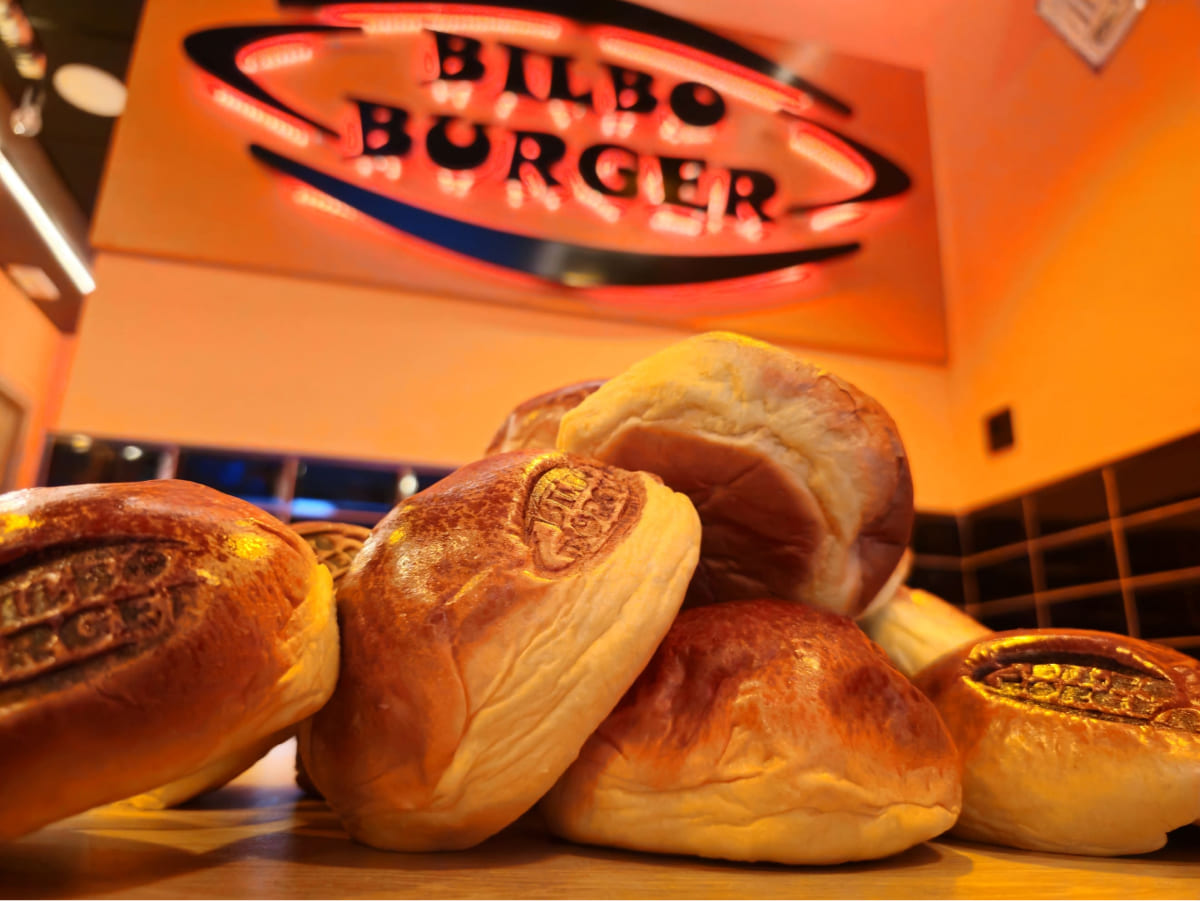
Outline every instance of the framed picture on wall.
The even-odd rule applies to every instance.
[[[0,492],[10,490],[15,486],[16,474],[27,414],[27,408],[18,395],[0,380]]]

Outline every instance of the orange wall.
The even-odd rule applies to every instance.
[[[1200,5],[1152,2],[1105,68],[1097,75],[1027,8],[1016,14],[1005,4],[961,4],[952,11],[930,84],[949,306],[952,408],[962,508],[1013,493],[1200,428],[1200,309],[1196,289],[1200,271],[1200,80],[1195,49],[1200,45]],[[993,456],[985,452],[982,419],[1002,406],[1012,405],[1017,442],[1015,449]]]
[[[291,450],[315,454],[458,464],[477,458],[512,405],[530,396],[573,381],[610,375],[683,336],[676,332],[371,289],[101,253],[96,266],[98,290],[89,300],[70,388],[58,426],[64,430],[143,439]],[[812,353],[812,357],[879,398],[894,414],[909,447],[920,504],[946,509],[957,492],[943,457],[950,444],[945,370],[935,367]]]
[[[810,355],[875,395],[893,411],[911,451],[919,506],[932,509],[963,509],[1200,428],[1200,359],[1191,346],[1200,329],[1200,305],[1194,301],[1200,246],[1200,110],[1194,47],[1200,46],[1200,8],[1192,3],[1151,3],[1111,62],[1097,75],[1036,16],[1033,4],[958,4],[929,0],[911,33],[929,59],[928,96],[950,324],[951,365],[945,369],[826,354]],[[473,457],[513,402],[554,385],[613,372],[678,337],[677,333],[348,287],[102,254],[97,266],[100,288],[87,307],[77,363],[59,425],[95,433],[450,463]],[[1018,446],[994,458],[984,451],[981,418],[1004,404],[1014,409]],[[776,1],[781,35],[799,38],[811,24],[862,36],[822,3],[828,22]]]
[[[17,400],[27,405],[28,415],[14,487],[26,487],[35,483],[39,470],[43,435],[56,419],[63,392],[71,345],[22,293],[18,291],[7,278],[0,275],[0,380],[19,395]]]

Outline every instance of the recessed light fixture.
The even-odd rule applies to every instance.
[[[84,111],[98,116],[117,117],[123,112],[126,100],[126,87],[120,80],[108,72],[89,64],[72,63],[57,67],[51,79],[56,90],[67,102]]]
[[[29,298],[37,301],[50,302],[58,300],[61,296],[59,289],[45,271],[38,266],[14,263],[6,266],[6,271],[10,278]]]
[[[95,290],[95,282],[86,263],[64,235],[3,152],[0,152],[0,184],[8,190],[81,294],[86,295]]]

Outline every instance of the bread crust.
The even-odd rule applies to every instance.
[[[964,768],[963,813],[953,832],[965,838],[1033,850],[1094,855],[1136,854],[1154,850],[1165,844],[1167,831],[1200,819],[1200,663],[1171,649],[1125,636],[1085,630],[1058,629],[1002,632],[964,645],[918,673],[914,680],[937,707],[962,752]]]
[[[374,531],[338,592],[345,650],[338,686],[329,704],[300,729],[300,750],[307,773],[354,838],[377,847],[402,850],[445,850],[472,846],[518,817],[546,791],[645,664],[678,609],[698,555],[699,522],[689,502],[651,478],[557,452],[512,452],[472,463],[400,505]]]
[[[874,600],[897,567],[909,541],[913,518],[912,482],[906,454],[894,422],[877,402],[845,381],[777,347],[735,334],[715,332],[691,337],[645,359],[610,380],[562,417],[558,446],[565,451],[590,455],[622,468],[652,472],[693,500],[705,525],[701,560],[687,605],[767,596],[799,601],[856,617]]]
[[[828,864],[887,856],[941,833],[953,823],[959,804],[958,754],[933,708],[849,619],[798,603],[759,600],[720,603],[686,610],[678,618],[646,669],[540,806],[554,832],[573,840],[649,851],[798,864]]]
[[[521,403],[510,412],[489,443],[486,451],[487,455],[518,450],[552,450],[556,448],[557,435],[562,416],[599,388],[606,380],[598,379],[580,382],[558,388],[533,397]]]
[[[320,706],[331,691],[336,674],[337,640],[330,579],[303,541],[281,523],[250,504],[187,481],[158,481],[30,489],[0,497],[0,838],[14,838],[57,819],[171,783],[286,726]]]

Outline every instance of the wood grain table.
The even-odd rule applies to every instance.
[[[576,846],[549,836],[534,813],[471,851],[424,854],[383,853],[351,842],[324,803],[303,797],[293,783],[293,744],[282,745],[231,785],[181,809],[147,813],[122,804],[99,808],[0,847],[0,897],[245,898],[278,897],[567,898],[812,898],[1200,898],[1200,828],[1189,827],[1174,834],[1166,849],[1143,857],[1109,859],[1027,853],[950,840],[931,842],[884,861],[824,868],[744,865]]]

